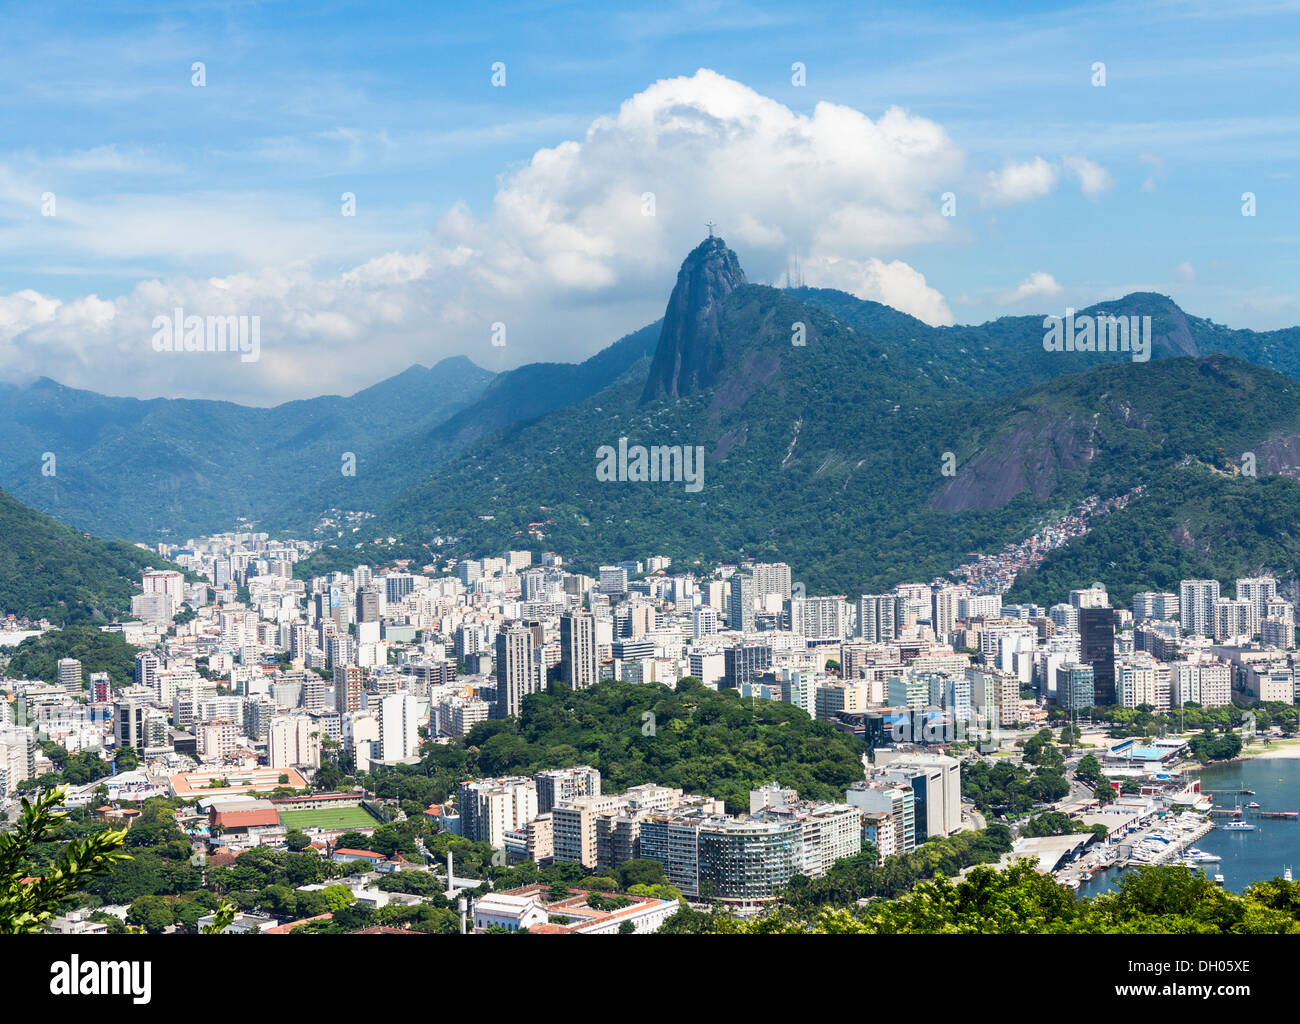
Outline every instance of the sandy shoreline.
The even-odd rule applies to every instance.
[[[1277,743],[1267,748],[1244,748],[1242,754],[1243,758],[1258,759],[1300,759],[1300,742],[1291,741],[1284,743]]]

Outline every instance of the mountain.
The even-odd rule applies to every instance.
[[[40,509],[93,532],[142,540],[182,540],[200,533],[229,529],[242,517],[264,529],[305,533],[331,508],[374,514],[446,459],[483,437],[516,423],[526,422],[596,393],[653,352],[660,330],[657,322],[624,337],[581,363],[532,363],[495,375],[463,357],[447,358],[431,368],[418,365],[346,398],[331,395],[265,409],[214,401],[116,398],[71,388],[43,378],[26,387],[0,383],[0,485]],[[42,474],[45,453],[54,453],[53,476]],[[356,472],[344,474],[344,454],[351,454]]]
[[[1005,395],[1085,366],[1070,367],[1070,361],[1084,359],[1083,354],[1064,354],[1043,349],[1044,315],[1005,317],[982,324],[934,327],[890,307],[836,290],[804,287],[790,292],[802,301],[820,307],[845,324],[869,336],[893,357],[919,363],[952,382],[987,395]],[[1300,327],[1264,332],[1232,329],[1183,312],[1169,297],[1155,293],[1131,293],[1121,298],[1097,303],[1079,310],[1077,315],[1131,317],[1151,316],[1152,359],[1207,355],[1219,351],[1300,379]],[[1089,363],[1130,361],[1130,355],[1122,352],[1088,353]]]
[[[0,485],[41,510],[96,533],[135,539],[178,538],[230,528],[238,516],[266,525],[306,527],[328,506],[329,486],[341,478],[342,453],[353,452],[360,460],[385,446],[396,431],[426,429],[473,402],[494,376],[460,356],[428,368],[418,366],[346,398],[332,395],[263,409],[207,400],[115,398],[64,386],[43,377],[27,387],[0,384]]]
[[[1272,573],[1289,599],[1300,597],[1296,566],[1300,564],[1300,482],[1283,475],[1251,477],[1191,460],[1186,464],[1159,473],[1127,507],[1095,519],[1088,534],[1051,553],[1038,568],[1022,573],[1005,599],[1046,604],[1059,602],[1070,590],[1097,580],[1105,581],[1113,606],[1128,607],[1135,592],[1148,590],[1177,592],[1180,579],[1218,578],[1228,595],[1234,579]]]
[[[47,618],[56,624],[95,623],[127,616],[132,594],[138,591],[141,573],[146,567],[177,568],[130,544],[93,538],[26,506],[0,490],[0,614],[32,618]]]
[[[620,339],[581,363],[532,363],[498,374],[477,400],[432,427],[398,438],[367,459],[359,460],[357,477],[344,483],[330,477],[331,489],[316,494],[313,506],[322,508],[341,504],[374,512],[386,507],[396,495],[421,481],[434,467],[474,443],[509,426],[531,421],[595,394],[653,352],[660,327],[659,321]]]
[[[789,561],[811,591],[851,594],[947,572],[969,552],[995,550],[1089,495],[1121,494],[1191,459],[1217,465],[1256,451],[1263,472],[1300,463],[1300,383],[1221,353],[1196,359],[1178,354],[1191,342],[1163,321],[1155,360],[1141,363],[1097,353],[1044,351],[1042,323],[985,333],[979,350],[968,336],[931,335],[886,307],[830,311],[825,295],[814,305],[795,293],[744,283],[737,259],[720,239],[711,239],[689,255],[671,295],[651,365],[634,365],[600,393],[528,423],[513,424],[441,465],[378,517],[378,530],[417,544],[441,535],[445,554],[472,555],[512,547],[560,550],[584,569],[633,554],[664,553],[686,562],[747,557]],[[666,483],[636,480],[635,446],[702,451],[703,476],[697,489],[685,473]],[[953,376],[943,354],[953,347],[998,354],[1004,372],[971,381]],[[1049,376],[1023,390],[1009,387],[1018,360]],[[1135,296],[1092,308],[1102,311],[1142,310],[1156,300]],[[597,470],[621,449],[629,453],[613,479]],[[853,326],[874,319],[887,324],[879,333]],[[666,469],[695,467],[669,458]],[[804,325],[800,346],[792,324]]]
[[[715,385],[729,357],[720,328],[720,318],[725,299],[746,281],[736,256],[720,238],[710,235],[683,262],[670,298],[642,397],[642,403],[661,397],[677,398]]]

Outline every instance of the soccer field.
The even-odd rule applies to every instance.
[[[362,806],[312,810],[279,811],[279,816],[282,823],[287,829],[307,830],[312,828],[333,829],[348,829],[371,828],[379,823]]]

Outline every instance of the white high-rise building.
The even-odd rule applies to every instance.
[[[1217,580],[1183,580],[1180,584],[1180,614],[1183,631],[1203,636],[1211,636],[1214,630],[1215,617],[1214,606],[1220,598],[1220,585]]]
[[[896,605],[899,599],[892,594],[862,595],[858,601],[857,635],[865,641],[872,643],[882,643],[894,640],[898,635],[898,625],[896,621]]]
[[[500,718],[518,715],[525,696],[538,690],[537,672],[534,663],[533,631],[520,624],[515,624],[497,633],[495,667],[497,683],[497,698],[494,708],[494,716]]]
[[[1115,660],[1116,702],[1125,708],[1135,708],[1142,705],[1148,705],[1158,712],[1168,712],[1171,707],[1172,672],[1169,664],[1157,661],[1145,655],[1136,655]]]
[[[717,609],[702,605],[692,609],[692,637],[696,639],[716,634],[720,627],[719,617]]]
[[[164,593],[171,598],[178,609],[184,600],[184,576],[181,572],[173,570],[158,570],[146,569],[142,577],[142,588],[145,594]]]
[[[1102,608],[1109,607],[1109,596],[1103,585],[1099,583],[1093,583],[1091,587],[1071,591],[1069,597],[1069,603],[1077,609]]]
[[[1135,620],[1140,621],[1148,619],[1166,620],[1179,614],[1180,605],[1179,596],[1165,592],[1137,592],[1133,598],[1133,613]]]
[[[931,615],[931,625],[937,638],[943,642],[951,631],[958,617],[958,604],[961,600],[970,596],[970,588],[964,585],[937,586],[932,592]]]
[[[767,595],[775,595],[783,601],[790,600],[792,594],[791,569],[787,563],[758,563],[753,566],[752,572],[755,600],[761,602]]]
[[[791,599],[790,626],[792,632],[812,642],[838,642],[846,637],[849,631],[849,609],[844,596],[823,596]]]
[[[599,681],[599,663],[597,653],[595,616],[589,611],[576,610],[560,616],[561,679],[573,689],[587,689]]]
[[[462,783],[459,788],[459,808],[461,819],[462,834],[467,838],[504,849],[506,833],[525,827],[538,813],[538,792],[533,778],[511,777]]]
[[[1213,609],[1214,615],[1212,629],[1214,639],[1220,643],[1236,637],[1251,637],[1259,631],[1255,604],[1249,601],[1221,598],[1214,603]]]
[[[58,682],[61,686],[78,690],[83,687],[83,669],[82,662],[73,658],[63,658],[58,660],[57,665]]]
[[[1238,600],[1247,602],[1253,605],[1256,623],[1267,616],[1268,603],[1277,599],[1277,581],[1273,576],[1236,579],[1236,596]]]
[[[267,745],[269,766],[273,768],[300,767],[319,768],[320,740],[312,737],[313,723],[307,715],[279,715],[272,718],[268,727]]]
[[[380,758],[386,762],[400,761],[418,755],[419,743],[417,718],[419,703],[409,693],[401,692],[386,695],[380,700],[379,721]]]

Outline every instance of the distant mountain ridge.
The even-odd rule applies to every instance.
[[[979,325],[933,327],[892,308],[830,289],[778,290],[748,283],[738,258],[721,238],[709,237],[685,257],[661,321],[645,326],[579,363],[534,363],[495,375],[462,356],[412,368],[349,397],[328,396],[257,410],[222,402],[109,398],[42,380],[25,387],[0,384],[0,484],[26,503],[99,535],[175,541],[229,527],[240,517],[272,531],[305,533],[327,508],[375,514],[373,536],[396,530],[416,546],[439,534],[487,544],[503,494],[485,494],[485,481],[511,469],[515,447],[531,445],[548,503],[564,503],[553,489],[572,467],[549,468],[573,437],[566,419],[584,423],[591,449],[638,429],[680,444],[706,444],[710,477],[727,477],[743,461],[779,474],[785,490],[778,509],[828,514],[797,489],[836,487],[847,497],[868,473],[888,474],[902,461],[935,466],[946,450],[962,458],[963,473],[922,486],[908,473],[897,475],[890,496],[863,492],[864,515],[893,516],[902,530],[929,530],[924,546],[938,546],[945,517],[975,515],[946,540],[957,546],[995,540],[1006,532],[971,525],[1005,510],[1058,502],[1077,477],[1094,473],[1080,429],[1092,410],[1076,409],[1065,419],[1066,391],[1045,392],[1014,406],[990,405],[1058,379],[1132,363],[1125,353],[1047,353],[1042,315],[1007,317]],[[1219,351],[1300,378],[1300,327],[1271,332],[1236,331],[1185,313],[1165,295],[1135,293],[1079,311],[1153,317],[1153,363]],[[707,489],[699,500],[734,517],[687,546],[699,553],[753,545],[785,528],[760,521],[757,508]],[[1283,437],[1258,439],[1261,465],[1300,465],[1300,443]],[[600,514],[605,501],[583,496],[573,515]],[[39,472],[45,451],[58,457],[54,477]],[[633,491],[621,500],[654,505],[659,499]],[[339,471],[345,454],[356,456],[355,477]],[[914,517],[897,504],[905,496],[920,506]],[[586,449],[566,457],[585,467]],[[730,486],[753,487],[743,473]]]

